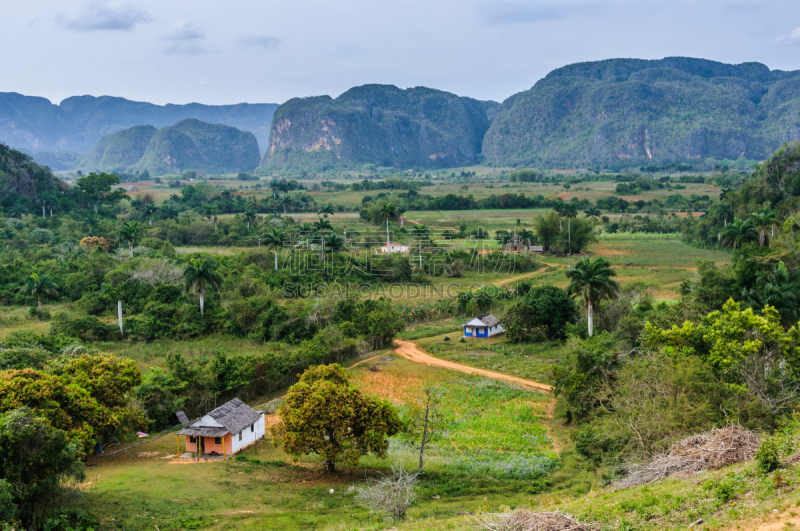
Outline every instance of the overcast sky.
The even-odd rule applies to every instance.
[[[3,3],[0,45],[4,51],[0,90],[46,97],[56,103],[71,95],[111,95],[156,103],[281,103],[292,97],[328,94],[335,96],[353,86],[369,83],[384,83],[407,87],[423,85],[473,97],[500,101],[531,86],[550,71],[566,64],[617,57],[660,58],[667,56],[701,57],[732,63],[759,61],[774,69],[800,70],[800,2],[785,0],[323,0],[100,0],[94,1],[30,0]]]

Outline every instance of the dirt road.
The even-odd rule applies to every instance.
[[[525,379],[487,370],[467,366],[433,357],[421,350],[418,345],[412,342],[395,339],[395,343],[398,345],[393,352],[409,360],[434,366],[462,372],[468,374],[479,375],[516,384],[548,393],[552,392],[552,386]]]

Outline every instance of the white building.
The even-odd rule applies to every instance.
[[[463,336],[467,338],[488,338],[504,332],[502,325],[498,319],[491,314],[487,313],[479,316],[462,325]]]
[[[210,412],[177,432],[179,445],[181,435],[186,436],[186,453],[196,453],[198,458],[206,454],[218,455],[224,457],[233,455],[264,437],[265,433],[264,413],[251,408],[239,399],[235,398]]]
[[[385,254],[392,253],[408,253],[409,248],[397,242],[391,242],[387,245],[384,245],[376,250],[376,253],[381,253]]]

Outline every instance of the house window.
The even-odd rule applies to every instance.
[[[238,440],[241,441],[242,441],[242,432],[240,431],[238,435]]]
[[[221,445],[222,443],[222,438],[220,437],[215,437],[214,444],[217,445]]]
[[[251,424],[250,429],[251,433],[254,432],[254,424]]]
[[[189,441],[191,444],[195,444],[197,441],[195,436],[190,436],[189,439]]]

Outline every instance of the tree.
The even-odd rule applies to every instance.
[[[511,307],[503,320],[503,324],[509,339],[515,342],[526,342],[534,331],[539,335],[548,339],[557,339],[563,337],[565,325],[576,322],[578,313],[573,302],[562,289],[552,286],[543,286],[532,289],[518,302]]]
[[[170,203],[166,203],[162,205],[160,210],[162,218],[166,220],[173,219],[178,219],[178,213],[175,207]]]
[[[559,230],[560,218],[556,212],[550,212],[540,215],[533,218],[535,231],[543,247],[544,251],[549,252],[559,240],[560,231]]]
[[[285,195],[279,199],[279,204],[283,205],[284,213],[285,215],[287,212],[287,207],[291,207],[294,205],[294,201],[292,197],[289,194]]]
[[[513,239],[512,235],[507,231],[501,230],[496,232],[495,240],[499,241],[504,255],[507,253],[507,246]]]
[[[767,230],[776,224],[776,212],[773,210],[764,208],[751,215],[751,218],[755,227],[758,231],[759,237],[759,245],[763,247],[768,246],[768,241]]]
[[[141,228],[136,220],[129,222],[124,222],[117,233],[117,237],[128,244],[129,248],[129,254],[132,259],[133,255],[133,247],[141,232]]]
[[[25,528],[38,529],[43,524],[50,506],[57,501],[62,481],[69,478],[80,481],[84,479],[83,466],[78,447],[70,441],[64,432],[51,426],[50,422],[38,416],[29,408],[23,407],[0,415],[0,484],[4,481],[10,484],[14,502],[17,507],[17,516]]]
[[[734,215],[733,208],[729,204],[725,203],[720,203],[716,209],[716,220],[723,222],[723,227],[727,227],[729,219],[733,219]]]
[[[598,207],[594,206],[590,206],[585,212],[586,217],[592,219],[592,226],[597,218],[598,219],[602,215],[602,211]]]
[[[216,270],[216,262],[211,259],[206,259],[202,260],[196,259],[192,259],[186,267],[183,274],[186,290],[199,291],[200,301],[201,318],[204,316],[204,298],[206,291],[219,289],[223,283],[223,279]]]
[[[407,210],[407,208],[403,206],[398,206],[397,211],[400,221],[400,223],[401,229],[404,225],[404,214]]]
[[[249,209],[244,212],[243,217],[243,218],[247,225],[247,228],[249,231],[250,227],[251,221],[255,221],[256,217],[256,212],[253,210]]]
[[[573,217],[577,216],[578,212],[577,207],[572,204],[564,204],[562,208],[562,215],[568,218],[568,254],[572,255],[572,244],[571,237],[572,233],[571,228],[571,221]]]
[[[414,438],[420,440],[419,452],[419,461],[417,474],[421,473],[423,469],[425,447],[432,439],[434,431],[437,431],[444,426],[443,420],[439,412],[439,405],[442,392],[439,388],[427,382],[423,387],[421,399],[416,403],[412,405],[408,414],[409,418],[408,430]]]
[[[385,203],[380,207],[379,212],[380,218],[386,220],[387,246],[387,250],[391,242],[389,234],[389,219],[396,219],[397,212],[396,207],[391,203]]]
[[[604,299],[614,298],[619,292],[619,285],[613,278],[616,274],[607,261],[601,257],[586,257],[565,273],[570,281],[566,292],[573,297],[580,297],[587,309],[589,337],[593,336],[593,318],[594,306]]]
[[[158,209],[154,203],[147,203],[143,208],[142,212],[144,217],[148,220],[148,224],[152,227],[153,219],[154,215],[158,212]]]
[[[40,312],[42,308],[42,296],[57,296],[57,286],[50,275],[47,272],[40,275],[33,271],[30,276],[25,279],[25,284],[21,291],[33,297],[37,297],[37,308]]]
[[[299,382],[290,388],[278,412],[282,421],[273,428],[276,445],[282,445],[283,450],[295,458],[311,453],[319,455],[325,460],[325,466],[329,473],[335,472],[337,463],[353,464],[362,456],[372,453],[381,458],[385,457],[389,444],[388,438],[398,433],[403,426],[396,409],[390,403],[366,395],[350,382],[347,372],[337,364],[325,366],[314,366],[304,372]]]
[[[80,193],[88,199],[93,206],[96,215],[98,212],[98,206],[105,203],[114,205],[126,196],[124,190],[118,189],[112,191],[112,187],[120,183],[118,176],[111,174],[103,173],[97,174],[93,172],[88,175],[77,180],[76,187]]]
[[[325,219],[327,219],[328,215],[333,215],[334,213],[334,209],[332,205],[331,204],[327,204],[320,207],[318,211],[318,215],[320,216],[324,216]]]
[[[284,238],[284,230],[275,230],[271,233],[267,233],[263,238],[264,242],[266,246],[273,249],[275,256],[275,271],[278,271],[278,249],[283,246]]]
[[[765,308],[770,307],[774,308],[780,313],[783,323],[788,329],[800,319],[800,271],[789,271],[784,262],[780,262],[772,271],[762,273],[758,275],[755,286],[751,289],[745,288],[742,294],[749,305],[758,311],[763,312]]]
[[[721,244],[725,246],[729,246],[737,250],[747,243],[758,239],[759,235],[752,218],[743,221],[738,218],[734,218],[733,222],[722,231],[722,239]]]

